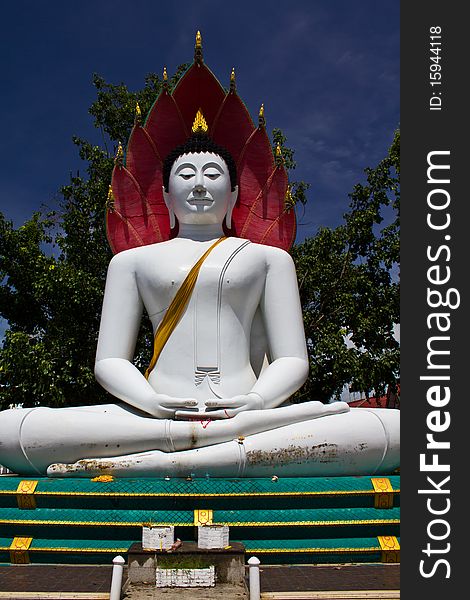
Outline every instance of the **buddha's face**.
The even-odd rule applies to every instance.
[[[232,193],[229,171],[225,161],[218,155],[211,153],[191,153],[180,156],[173,165],[170,173],[168,193],[164,191],[165,201],[170,213],[170,219],[174,214],[180,223],[187,224],[221,224],[227,214],[230,218],[231,212],[237,196],[237,189]]]

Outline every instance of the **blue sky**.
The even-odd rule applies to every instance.
[[[348,205],[348,195],[354,184],[363,179],[363,168],[375,165],[385,155],[399,121],[399,1],[300,0],[222,3],[210,0],[180,1],[173,4],[147,0],[83,0],[79,2],[18,0],[3,4],[0,31],[1,91],[0,210],[18,226],[43,204],[53,208],[59,199],[58,188],[68,182],[69,174],[84,168],[71,141],[72,134],[102,144],[87,110],[96,96],[91,82],[94,71],[113,83],[125,82],[131,90],[141,88],[147,72],[160,72],[165,64],[170,75],[180,63],[192,61],[195,31],[202,30],[205,62],[225,85],[233,65],[236,70],[238,91],[255,119],[261,102],[265,104],[268,131],[279,126],[288,137],[288,145],[296,150],[297,167],[290,179],[310,182],[308,209],[299,216],[298,241],[314,234],[320,225],[337,226]]]

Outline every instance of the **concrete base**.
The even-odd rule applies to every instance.
[[[168,562],[169,557],[174,556],[176,560],[183,558],[196,558],[208,566],[215,565],[216,583],[227,583],[239,585],[244,581],[245,569],[245,549],[242,543],[236,542],[231,543],[229,549],[199,549],[196,542],[183,542],[182,546],[172,553],[149,550],[143,550],[141,543],[136,543],[131,546],[128,553],[128,576],[131,584],[146,583],[156,585],[156,569],[158,565],[159,557],[165,557],[165,562]]]

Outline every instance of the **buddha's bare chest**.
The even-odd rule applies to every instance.
[[[247,246],[231,244],[230,247],[215,250],[207,257],[197,274],[197,278],[191,297],[192,304],[197,300],[197,311],[213,312],[215,307],[221,305],[232,310],[242,318],[246,312],[254,312],[259,303],[264,286],[265,276],[265,268],[264,261],[249,250]],[[156,318],[167,309],[198,259],[203,252],[185,251],[177,253],[161,251],[143,262],[137,273],[137,283],[142,300],[149,315]]]

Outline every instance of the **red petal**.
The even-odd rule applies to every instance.
[[[203,64],[194,63],[186,72],[177,85],[173,93],[173,97],[181,112],[187,131],[190,132],[197,112],[200,108],[202,112],[210,130],[214,122],[216,116],[225,97],[225,92],[217,79],[209,69]]]
[[[184,143],[188,137],[190,129],[186,131],[180,111],[173,97],[164,90],[157,99],[152,108],[146,121],[144,128],[149,134],[162,161],[175,148],[179,145]]]
[[[279,247],[287,251],[291,248],[295,240],[296,234],[296,220],[295,211],[292,207],[290,210],[285,209],[269,227],[258,242],[260,243]]]
[[[245,145],[242,151],[238,168],[239,172],[239,193],[237,202],[234,210],[232,219],[236,233],[241,237],[246,237],[246,229],[245,224],[253,209],[253,203],[262,204],[266,201],[263,197],[267,194],[266,183],[271,176],[275,168],[273,156],[269,140],[264,129],[257,128],[253,133]]]
[[[129,141],[126,156],[126,168],[135,178],[139,184],[144,196],[155,195],[155,186],[161,187],[162,175],[162,164],[155,145],[146,130],[139,126],[135,126],[132,131]]]
[[[269,140],[264,129],[258,129],[248,141],[242,154],[240,168],[240,181],[239,198],[232,217],[234,232],[240,237],[248,239],[254,242],[276,246],[288,250],[294,241],[296,226],[294,209],[287,211],[285,207],[285,197],[288,183],[287,174],[283,166],[276,166]]]
[[[238,162],[242,150],[248,139],[255,129],[255,127],[247,109],[242,101],[236,93],[232,92],[226,96],[213,125],[211,132],[211,137],[215,142],[228,150],[236,162]]]
[[[163,201],[156,197],[152,198],[151,202],[147,201],[135,177],[124,167],[116,166],[113,171],[112,186],[114,201],[114,210],[108,210],[106,222],[108,237],[112,250],[117,252],[134,247],[158,242],[168,238],[169,227],[168,222],[168,215],[163,213],[162,208]]]

